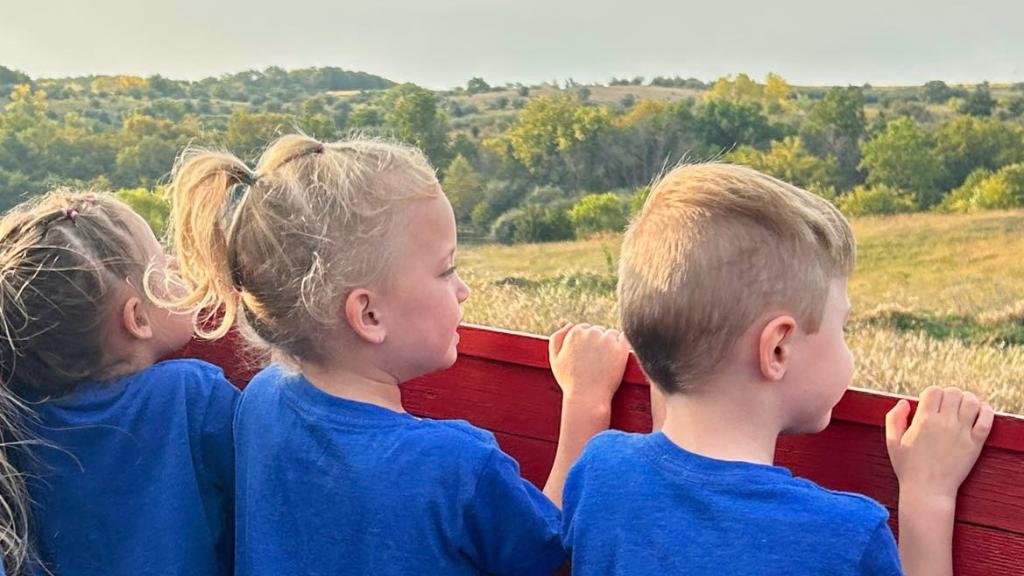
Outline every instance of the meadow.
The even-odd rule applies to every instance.
[[[1024,413],[1024,258],[1024,211],[961,215],[927,214],[854,219],[852,223],[858,243],[858,263],[849,285],[853,310],[847,339],[858,363],[853,386],[915,395],[927,385],[959,385],[975,391],[1003,412]],[[617,258],[621,237],[615,234],[572,242],[508,246],[488,245],[462,247],[458,259],[460,273],[473,290],[464,308],[466,322],[546,335],[567,321],[616,325],[615,289]]]

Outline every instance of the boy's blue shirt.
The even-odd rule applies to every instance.
[[[520,477],[517,464],[499,449],[493,435],[461,421],[430,420],[328,395],[300,376],[275,365],[264,370],[246,387],[236,418],[237,486],[237,573],[242,576],[292,574],[373,575],[548,574],[562,563],[566,554],[560,540],[560,512],[541,492]]]
[[[563,539],[571,554],[574,575],[637,575],[663,574],[712,575],[728,574],[789,575],[869,575],[886,576],[902,574],[896,544],[887,522],[888,512],[875,501],[860,495],[827,490],[809,481],[795,478],[782,467],[716,460],[696,455],[676,446],[662,433],[644,435],[610,431],[594,437],[570,473],[564,493]]]
[[[20,467],[29,473],[33,536],[41,559],[54,574],[76,576],[123,576],[142,574],[220,576],[232,574],[234,475],[232,421],[239,393],[215,366],[196,360],[177,360],[159,363],[140,372],[108,383],[82,382],[67,396],[32,404],[38,418],[29,422],[30,432],[42,442],[20,456]],[[37,565],[32,572],[45,574]]]

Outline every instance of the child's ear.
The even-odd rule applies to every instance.
[[[357,336],[367,342],[378,344],[382,343],[386,337],[386,330],[382,312],[378,304],[380,296],[369,290],[360,288],[351,292],[345,300],[343,313],[349,325]]]
[[[122,322],[125,329],[132,337],[142,340],[147,340],[153,338],[153,331],[151,322],[146,307],[139,296],[132,295],[125,301],[122,311]]]
[[[786,374],[790,361],[792,345],[792,340],[797,328],[797,324],[794,318],[788,315],[783,315],[774,318],[764,327],[760,334],[758,354],[760,372],[764,378],[770,381],[780,381]]]

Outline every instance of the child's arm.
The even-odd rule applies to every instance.
[[[952,544],[954,517],[957,491],[973,466],[991,429],[994,415],[991,407],[980,402],[975,395],[952,388],[930,387],[923,392],[913,422],[907,426],[910,404],[902,399],[886,416],[886,438],[889,455],[900,484],[899,509],[899,550],[903,571],[909,576],[952,576]]]
[[[554,333],[549,340],[549,357],[552,371],[563,393],[559,439],[553,466],[543,492],[561,509],[562,493],[568,472],[590,438],[609,427],[611,400],[622,379],[630,347],[620,331],[584,324],[574,325],[569,324]]]

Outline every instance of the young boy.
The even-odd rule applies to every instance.
[[[952,575],[951,545],[956,492],[978,455],[992,424],[993,411],[970,393],[933,388],[925,391],[913,423],[907,429],[908,403],[902,400],[887,416],[887,446],[900,483],[901,546],[898,550],[883,507],[867,497],[827,490],[771,464],[779,434],[819,432],[828,425],[832,411],[852,379],[853,359],[843,337],[849,310],[846,282],[854,267],[855,247],[850,226],[831,204],[812,194],[744,167],[718,164],[678,167],[656,186],[640,215],[627,232],[622,249],[619,292],[623,329],[649,379],[664,395],[665,418],[659,432],[646,435],[607,432],[593,439],[569,476],[564,495],[564,543],[572,550],[573,574],[755,574],[764,575],[825,574],[902,574],[921,575]]]

